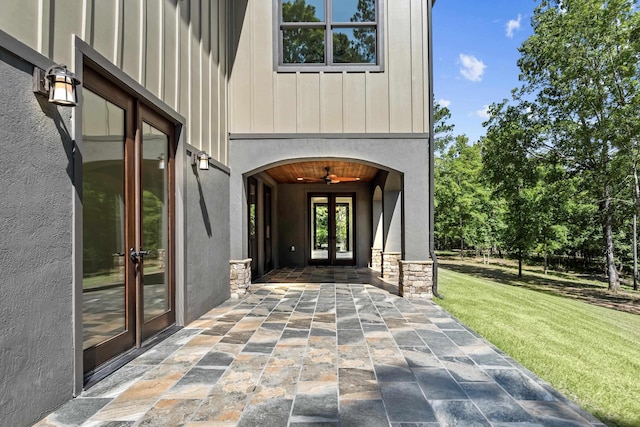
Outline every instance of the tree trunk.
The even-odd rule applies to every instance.
[[[636,292],[638,289],[638,262],[637,239],[637,216],[638,215],[634,214],[633,219],[633,288]]]
[[[544,274],[547,275],[548,269],[548,256],[546,252],[544,254]]]
[[[459,231],[460,243],[461,259],[465,258],[464,257],[464,248],[463,229],[463,225],[462,214],[460,214],[459,223]]]
[[[601,210],[603,217],[603,231],[605,243],[605,250],[608,281],[608,289],[615,292],[619,290],[620,284],[615,264],[612,219],[613,216],[610,195],[610,185],[607,181],[605,185],[604,199],[601,203]]]
[[[522,278],[522,251],[523,250],[519,249],[518,254],[518,277],[521,278]]]
[[[633,256],[634,260],[633,277],[633,288],[636,292],[638,289],[638,264],[637,241],[637,232],[636,223],[637,213],[640,213],[640,188],[638,179],[637,166],[637,162],[634,162],[633,166],[634,186],[634,200],[636,207],[636,213],[633,218]]]

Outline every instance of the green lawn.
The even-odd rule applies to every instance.
[[[439,272],[439,290],[445,299],[435,301],[495,345],[604,422],[612,426],[640,426],[640,316],[622,312],[534,290],[504,284],[484,278],[479,278],[441,268]]]

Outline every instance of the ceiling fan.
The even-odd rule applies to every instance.
[[[333,184],[344,182],[352,182],[361,180],[359,177],[339,177],[336,175],[330,173],[330,167],[326,165],[325,169],[326,173],[324,177],[320,178],[302,177],[297,178],[298,181],[313,182],[323,182],[328,185]]]

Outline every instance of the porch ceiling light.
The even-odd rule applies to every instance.
[[[212,158],[204,151],[200,151],[197,153],[192,154],[192,166],[198,165],[200,170],[209,170],[209,160]]]
[[[68,71],[66,65],[53,65],[45,71],[37,67],[34,68],[33,78],[34,92],[48,97],[49,102],[59,105],[66,106],[77,106],[77,85],[81,84],[80,80],[76,78],[74,74]]]

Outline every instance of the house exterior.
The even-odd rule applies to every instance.
[[[313,265],[346,265],[375,268],[385,277],[397,281],[404,296],[429,296],[432,276],[431,169],[431,0],[131,0],[71,1],[3,0],[0,5],[0,174],[2,181],[0,212],[0,280],[3,296],[0,302],[0,419],[8,425],[30,425],[149,345],[194,320],[230,297],[241,297],[255,278],[274,268]],[[59,106],[33,90],[55,64],[64,64],[80,81],[77,107]]]

